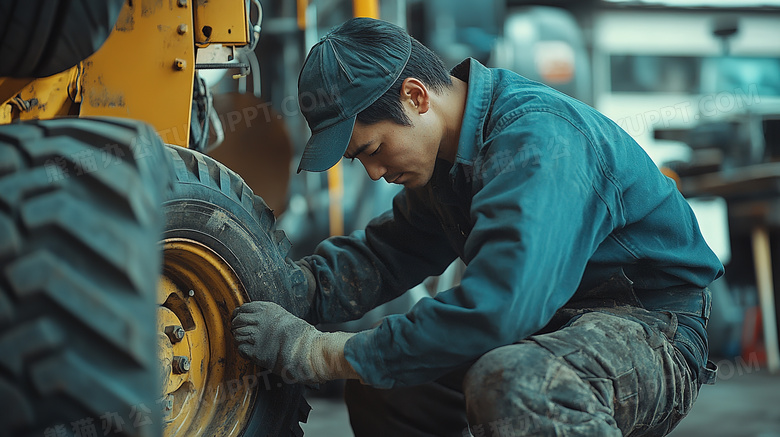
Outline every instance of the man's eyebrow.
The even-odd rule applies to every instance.
[[[344,157],[348,159],[354,159],[363,152],[371,145],[373,141],[370,141],[360,146],[352,156],[345,154]]]

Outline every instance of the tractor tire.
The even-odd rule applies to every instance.
[[[93,54],[105,41],[114,27],[123,4],[124,0],[0,0],[0,77],[45,77],[67,70]]]
[[[300,268],[287,257],[291,244],[282,230],[275,230],[275,217],[262,198],[254,194],[241,177],[214,159],[195,151],[175,146],[168,146],[175,169],[173,193],[163,208],[166,220],[163,239],[192,240],[213,250],[233,271],[249,300],[263,300],[276,302],[298,316],[303,318],[308,311],[306,278]],[[243,431],[230,435],[281,437],[302,436],[300,422],[306,422],[310,408],[303,397],[303,386],[264,371],[254,392],[254,407],[242,417],[235,417]],[[224,342],[230,344],[231,359],[237,363],[247,361],[239,356],[228,328]],[[224,325],[229,323],[233,308],[220,304]],[[232,379],[246,381],[246,375],[242,374]],[[202,292],[194,289],[195,295]]]
[[[157,281],[161,270],[161,253],[158,244],[163,222],[160,208],[171,178],[170,161],[156,133],[146,124],[118,119],[60,119],[0,125],[0,351],[0,436],[80,436],[87,435],[160,436],[158,368],[155,321]]]

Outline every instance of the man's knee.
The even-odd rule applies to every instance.
[[[468,372],[464,381],[464,390],[468,420],[472,427],[492,428],[509,427],[514,431],[506,435],[550,435],[563,430],[569,435],[592,435],[615,436],[620,434],[610,410],[607,406],[601,405],[588,383],[581,378],[569,364],[538,344],[530,341],[495,349],[481,357]]]
[[[504,401],[511,395],[513,403],[524,403],[522,397],[540,392],[549,368],[549,361],[556,358],[547,351],[534,343],[521,343],[498,348],[491,351],[482,356],[468,371],[465,378],[463,387],[467,405],[467,411],[472,405],[485,405]]]

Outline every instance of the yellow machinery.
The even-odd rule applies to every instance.
[[[186,169],[174,177],[174,185],[185,187],[195,183],[203,194],[174,192],[165,207],[168,223],[162,245],[164,260],[156,298],[157,344],[136,345],[156,352],[158,375],[153,375],[159,390],[155,398],[141,402],[130,399],[88,406],[94,417],[29,411],[17,421],[3,422],[0,435],[15,435],[14,425],[20,430],[40,429],[45,435],[90,435],[91,429],[120,432],[130,435],[155,435],[162,430],[166,436],[292,435],[300,433],[298,421],[306,417],[307,407],[301,397],[302,387],[274,378],[237,355],[229,330],[231,310],[251,298],[268,298],[248,293],[251,272],[242,272],[237,260],[226,260],[231,248],[217,242],[211,244],[187,235],[186,231],[206,233],[207,223],[190,225],[176,212],[217,190],[225,183],[238,188],[233,204],[245,204],[239,213],[228,211],[233,205],[211,204],[211,214],[227,214],[222,226],[258,226],[254,239],[273,246],[276,263],[285,264],[286,239],[273,230],[273,218],[262,200],[254,197],[238,176],[203,155],[170,148],[169,165],[154,170],[165,173],[170,165]],[[195,74],[198,69],[226,69],[236,75],[245,75],[249,66],[236,63],[240,51],[252,51],[258,38],[261,9],[258,1],[228,0],[125,0],[113,30],[98,51],[65,71],[43,78],[0,78],[0,124],[11,124],[0,132],[0,140],[18,144],[22,155],[39,150],[41,142],[24,144],[25,136],[14,133],[28,121],[46,136],[58,125],[36,121],[66,117],[116,117],[148,122],[165,145],[203,148],[209,136],[208,93]],[[110,167],[110,160],[120,161],[132,152],[137,162],[145,158],[144,143],[132,137],[124,149],[105,140],[124,135],[120,128],[108,129],[110,122],[97,121],[74,136],[80,141],[92,141],[91,135],[103,135],[93,149],[53,156],[42,165],[50,183],[77,183],[122,169]],[[35,167],[4,179],[16,189],[15,178],[35,179]],[[20,308],[18,325],[33,323],[25,320],[59,321],[59,317],[26,317]],[[37,392],[20,395],[20,405],[36,405]],[[68,393],[86,405],[100,396],[80,397],[81,393]],[[49,139],[64,145],[71,139],[66,133]],[[59,385],[73,384],[74,376],[63,373]],[[18,326],[3,326],[7,337],[21,330]],[[187,180],[187,176],[205,170],[210,176]],[[75,299],[72,314],[89,304]],[[126,375],[117,375],[116,385],[131,383]],[[89,287],[74,286],[74,296]],[[66,130],[83,128],[69,121]],[[111,388],[109,398],[122,396]],[[191,132],[201,131],[198,139],[191,138]],[[278,267],[258,264],[255,269]],[[15,215],[24,214],[22,203]],[[27,244],[39,245],[32,236]],[[126,341],[134,342],[130,330]],[[88,232],[106,232],[99,227]],[[236,216],[249,211],[247,218]]]
[[[16,407],[0,415],[0,436],[27,433],[56,436],[113,434],[137,436],[301,436],[300,422],[309,414],[300,386],[257,367],[238,355],[228,328],[232,309],[251,299],[274,300],[304,318],[307,294],[304,276],[286,256],[290,242],[275,228],[272,212],[235,173],[204,154],[212,126],[210,93],[196,71],[222,69],[239,78],[248,72],[239,55],[252,53],[259,36],[262,9],[258,0],[123,0],[113,28],[100,49],[66,70],[41,78],[0,77],[0,192],[0,269],[6,272],[0,276],[0,304],[0,347],[20,352],[18,361],[0,359],[0,369],[16,377],[0,381],[0,397]],[[154,195],[136,196],[137,183],[149,191],[163,190],[164,237],[155,250],[149,242],[160,237],[153,225],[146,226],[147,216],[161,212]],[[129,285],[128,290],[148,295],[157,322],[153,333],[142,306],[114,291]],[[341,173],[337,169],[328,176],[333,189],[332,231],[339,234]],[[378,16],[378,1],[354,1],[354,15]],[[12,0],[0,0],[0,11],[24,18],[25,6]],[[0,36],[5,44],[23,46],[26,41],[13,40],[13,21],[2,34],[4,16],[0,16]],[[298,24],[303,29],[308,1],[298,0]],[[142,284],[161,273],[155,296]],[[109,205],[87,210],[94,197]],[[114,346],[131,359],[112,357]],[[140,389],[150,381],[154,384],[153,395]],[[38,359],[23,368],[22,355]],[[155,135],[147,126],[118,119],[139,120],[152,126]],[[47,265],[40,251],[55,254]],[[45,6],[35,13],[52,19]],[[125,222],[125,218],[137,224],[139,234]],[[145,362],[150,353],[156,358],[154,365]],[[162,267],[155,261],[162,248]],[[104,356],[88,357],[100,348]]]

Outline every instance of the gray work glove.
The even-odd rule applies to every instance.
[[[360,378],[344,357],[344,344],[355,334],[341,332],[323,333],[307,322],[293,315],[276,303],[262,301],[256,301],[243,304],[233,312],[232,329],[240,353],[273,372],[296,382],[309,384],[320,383],[334,379]]]

